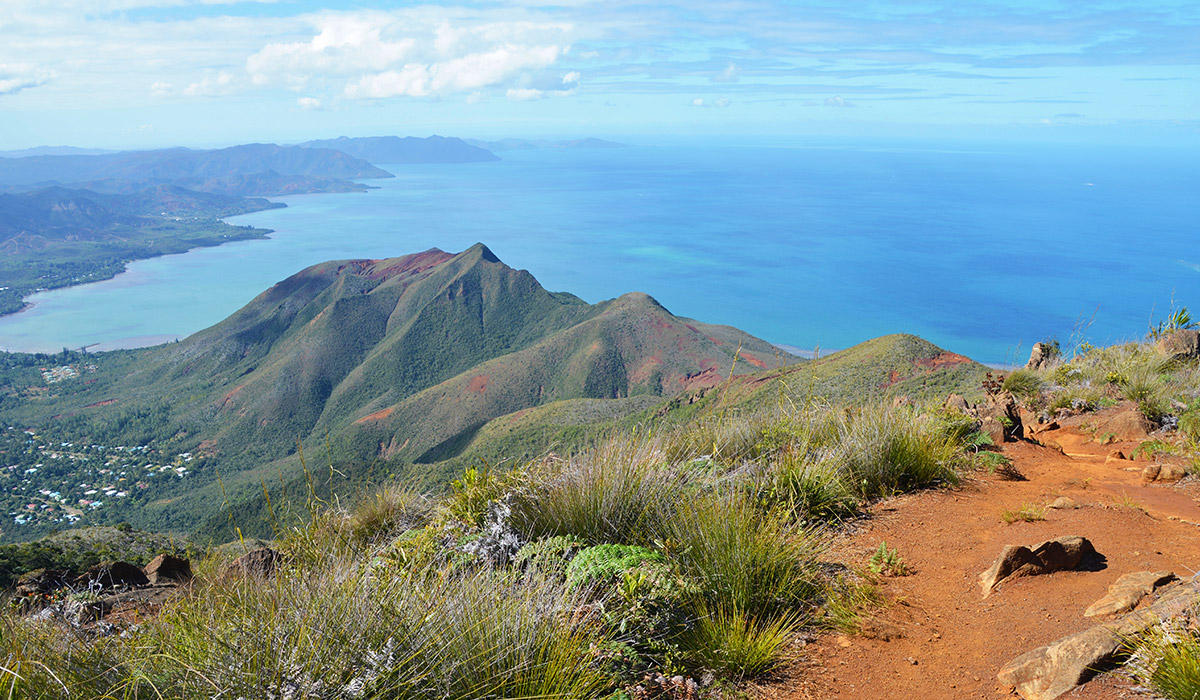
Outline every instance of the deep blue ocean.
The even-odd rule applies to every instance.
[[[459,165],[382,166],[398,175],[368,193],[283,197],[289,208],[237,217],[230,222],[276,229],[272,237],[133,263],[115,280],[36,295],[34,309],[0,319],[0,347],[17,350],[55,350],[98,343],[100,347],[151,343],[187,335],[222,319],[275,282],[311,264],[330,259],[397,256],[434,247],[457,252],[480,240],[512,267],[528,269],[548,290],[569,291],[593,303],[634,290],[648,292],[675,314],[736,326],[773,342],[832,350],[895,331],[918,334],[947,349],[990,363],[1023,362],[1032,343],[1055,336],[1065,344],[1083,337],[1096,344],[1143,336],[1152,318],[1165,316],[1172,302],[1200,311],[1200,162],[1195,151],[1033,144],[822,145],[818,147],[715,146],[697,144],[500,152],[502,162]]]

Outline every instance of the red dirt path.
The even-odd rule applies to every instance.
[[[1131,454],[1136,442],[1102,446],[1069,425],[1050,434],[1070,455],[1033,443],[1010,443],[1003,447],[1026,482],[985,475],[966,480],[958,489],[913,494],[879,503],[838,542],[834,558],[861,569],[882,540],[895,547],[915,573],[885,580],[884,589],[894,602],[867,625],[866,636],[824,635],[798,652],[799,659],[776,680],[753,693],[762,697],[801,700],[833,698],[945,700],[1015,698],[1016,694],[996,681],[997,670],[1020,654],[1101,622],[1081,615],[1119,576],[1133,571],[1170,569],[1183,578],[1200,567],[1200,481],[1193,477],[1177,485],[1144,485],[1139,475],[1144,462],[1105,460],[1115,448]],[[1033,544],[1064,535],[1086,536],[1107,559],[1107,568],[1097,572],[1064,572],[1006,582],[984,601],[976,577],[996,559],[1005,544]],[[1116,675],[1102,676],[1064,697],[1074,700],[1108,700],[1137,697],[1128,682]],[[1004,524],[1001,510],[1017,510],[1025,503],[1047,504],[1062,495],[1078,503],[1077,509],[1047,510],[1045,521]],[[1117,503],[1135,503],[1145,510]]]

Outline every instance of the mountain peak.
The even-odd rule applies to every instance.
[[[469,248],[461,253],[460,256],[479,255],[485,262],[499,263],[503,262],[482,242],[478,242]]]

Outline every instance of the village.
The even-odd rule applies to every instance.
[[[9,426],[0,431],[0,522],[0,538],[8,539],[24,530],[64,527],[89,522],[109,522],[128,509],[142,507],[166,480],[186,479],[203,463],[203,458],[190,452],[164,455],[149,445],[120,445],[78,444],[53,440],[35,430]]]

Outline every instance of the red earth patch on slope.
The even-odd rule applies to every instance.
[[[359,424],[381,420],[386,418],[394,412],[395,408],[393,407],[388,407],[363,417],[355,421],[355,424]]]
[[[467,391],[479,394],[485,394],[490,379],[488,375],[477,375],[471,379],[466,387]]]

